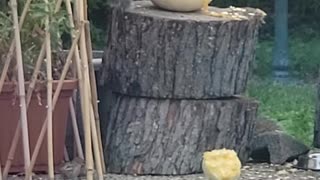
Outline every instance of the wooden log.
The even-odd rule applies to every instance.
[[[249,20],[236,20],[207,16],[200,12],[184,13],[178,13],[160,10],[156,8],[148,1],[134,1],[129,8],[122,13],[112,12],[108,43],[103,60],[103,79],[107,81],[112,80],[112,91],[133,96],[160,98],[192,98],[201,99],[227,97],[243,93],[246,86],[250,67],[255,55],[255,49],[258,31],[261,20],[259,10],[247,8],[244,14]],[[223,9],[213,8],[210,10],[221,11]]]
[[[316,108],[316,113],[314,127],[314,133],[313,146],[317,148],[320,148],[320,77],[319,75],[317,86],[317,91]]]
[[[106,130],[107,137],[105,146],[107,170],[110,173],[132,174],[145,175],[181,175],[201,172],[201,162],[203,151],[224,148],[234,149],[244,165],[247,160],[250,152],[249,145],[252,138],[255,123],[258,104],[254,101],[242,98],[219,100],[161,100],[145,98],[139,98],[120,95],[117,95],[116,103],[111,113],[111,117]]]

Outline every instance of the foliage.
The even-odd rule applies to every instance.
[[[89,13],[89,19],[91,23],[91,31],[93,43],[93,48],[96,49],[101,49],[105,46],[106,42],[106,31],[108,23],[108,19],[106,18],[107,16],[108,0],[90,0],[88,1]]]
[[[47,5],[44,1],[40,0],[34,0],[32,3],[25,19],[25,21],[20,33],[21,37],[21,42],[23,57],[25,68],[25,75],[28,80],[33,72],[33,67],[38,56],[45,37],[45,18],[48,14],[50,18],[49,30],[51,34],[51,44],[53,51],[53,66],[57,66],[59,64],[58,59],[57,52],[62,48],[61,35],[66,32],[69,32],[68,20],[66,11],[62,10],[57,13],[54,12],[55,2],[53,1]],[[12,28],[13,24],[11,18],[11,13],[8,9],[5,11],[0,11],[0,40],[1,46],[0,45],[1,60],[3,64],[4,57],[7,53],[13,37],[13,33]],[[24,6],[25,1],[23,0],[18,1],[19,12],[21,13]]]
[[[300,79],[313,80],[317,78],[320,65],[319,57],[320,55],[320,36],[313,36],[313,38],[308,38],[304,35],[305,38],[300,38],[302,37],[294,34],[289,41],[289,53],[290,65],[289,63],[291,74]],[[257,54],[255,62],[254,74],[260,77],[266,77],[271,75],[272,56],[273,46],[273,41],[269,40],[263,40],[258,43],[257,50]]]
[[[311,84],[298,84],[284,85],[273,83],[268,80],[255,79],[257,80],[252,80],[249,84],[248,95],[260,101],[259,114],[269,117],[274,120],[278,122],[287,132],[295,137],[311,146],[313,137],[313,126],[315,114],[315,107],[316,89],[315,85]]]
[[[289,25],[289,29],[290,33],[301,32],[301,27],[302,29],[306,28],[313,29],[319,32],[320,28],[319,23],[315,20],[320,18],[320,13],[318,13],[320,9],[320,1],[316,0],[308,0],[304,1],[298,0],[288,0],[289,6],[289,15],[288,19]],[[216,0],[211,3],[215,6],[224,7],[232,5],[237,6],[248,6],[252,7],[259,8],[267,12],[268,16],[266,18],[266,24],[262,27],[260,36],[264,39],[273,37],[274,29],[274,1],[249,0]],[[304,34],[299,34],[302,35]]]
[[[312,29],[319,32],[320,30],[320,26],[315,19],[320,19],[320,13],[317,12],[320,10],[320,1],[316,0],[308,0],[304,1],[298,0],[289,0],[289,29],[290,33],[301,32],[300,35],[304,35],[301,29]],[[94,43],[94,48],[102,48],[105,44],[105,34],[108,23],[108,19],[106,17],[108,2],[108,0],[88,0],[89,14],[92,25],[93,30],[92,35]],[[248,0],[214,0],[210,5],[221,7],[226,7],[231,5],[240,7],[247,6],[259,8],[267,12],[268,16],[266,18],[266,24],[262,27],[260,35],[262,39],[269,39],[273,37],[273,21],[274,1]]]
[[[255,79],[250,82],[248,89],[248,94],[261,102],[259,113],[270,117],[279,123],[290,134],[310,145],[312,141],[315,110],[315,86],[311,84],[297,84],[285,85],[275,84],[268,80]],[[320,25],[316,20],[320,18],[320,0],[288,0],[289,6],[289,46],[290,72],[300,79],[309,80],[313,80],[317,77],[320,63],[318,59],[320,55]],[[262,28],[260,34],[260,42],[258,43],[256,60],[254,66],[254,74],[262,78],[268,78],[271,74],[273,50],[274,30],[274,1],[246,0],[215,0],[212,5],[223,7],[232,5],[239,6],[249,6],[262,9],[267,12],[266,23]]]
[[[5,13],[0,11],[0,53],[3,54],[4,52],[3,50],[7,47],[9,43],[8,43],[10,39],[10,35],[12,24],[11,20]]]

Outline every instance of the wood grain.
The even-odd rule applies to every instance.
[[[223,18],[218,18],[204,15],[200,12],[184,13],[178,13],[167,11],[163,11],[156,8],[148,1],[137,1],[132,3],[131,7],[123,12],[111,11],[110,17],[112,23],[108,30],[109,36],[108,41],[103,60],[103,68],[102,77],[104,81],[112,81],[112,90],[119,93],[142,97],[183,99],[188,98],[201,99],[228,97],[245,92],[250,67],[255,55],[255,48],[260,21],[253,16],[248,16],[249,19],[240,21]],[[211,9],[217,11],[222,11],[222,9],[215,8]],[[255,12],[251,9],[246,9],[250,12]]]
[[[188,174],[201,172],[201,166],[202,153],[207,150],[223,148],[235,149],[243,163],[247,161],[250,152],[249,148],[249,144],[252,138],[255,123],[258,104],[254,101],[242,98],[223,100],[162,100],[146,98],[138,98],[120,95],[116,95],[116,103],[112,108],[111,117],[104,130],[106,135],[105,154],[108,172],[113,173],[127,174],[176,175]]]

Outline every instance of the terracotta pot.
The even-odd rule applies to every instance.
[[[4,84],[3,92],[0,95],[0,112],[1,116],[0,121],[0,157],[1,165],[4,166],[7,159],[9,150],[11,145],[14,134],[19,118],[19,96],[14,93],[15,85],[11,83]],[[54,162],[56,167],[62,164],[64,160],[64,150],[66,130],[67,121],[69,114],[69,99],[72,95],[74,90],[77,86],[77,82],[72,80],[66,80],[64,84],[54,111],[53,118],[53,132],[54,154]],[[28,124],[29,130],[30,152],[32,153],[39,135],[41,128],[46,117],[47,110],[46,109],[46,91],[45,84],[37,84],[36,90],[40,88],[39,92],[41,99],[41,105],[36,95],[34,93],[28,109]],[[10,170],[11,173],[24,172],[24,162],[22,140],[20,139],[15,156],[15,157]],[[34,171],[47,171],[47,138],[45,137],[34,168]],[[58,82],[54,80],[53,88],[56,89]],[[28,86],[28,83],[26,83],[26,90]]]

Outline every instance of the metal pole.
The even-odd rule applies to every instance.
[[[273,54],[273,61],[272,65],[273,71],[273,77],[275,81],[278,81],[285,82],[288,80],[289,76],[289,68],[288,47],[288,0],[275,0],[275,4],[274,2],[275,8],[275,44]]]

